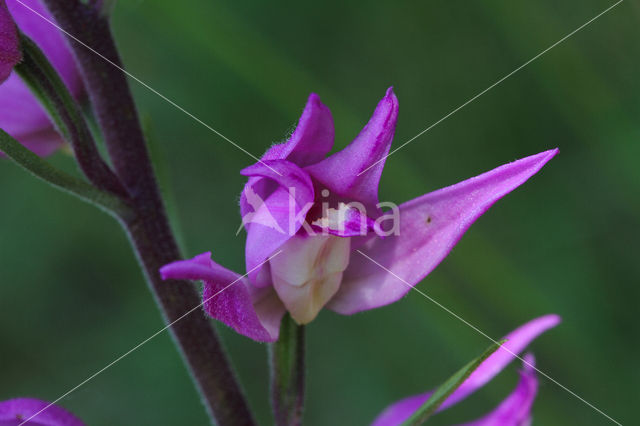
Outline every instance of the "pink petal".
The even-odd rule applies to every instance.
[[[317,94],[313,93],[309,96],[307,103],[294,132],[287,142],[273,146],[264,154],[262,161],[280,159],[292,162],[300,167],[304,167],[322,160],[332,148],[334,139],[334,128],[333,119],[329,108],[324,105]]]
[[[319,96],[315,94],[311,94],[294,132],[286,143],[273,145],[263,156],[261,160],[266,163],[273,160],[285,160],[289,163],[302,167],[319,161],[324,158],[331,149],[334,137],[333,121],[330,110],[321,102]],[[262,200],[270,199],[268,204],[271,206],[287,204],[289,199],[285,191],[281,190],[279,194],[273,195],[280,185],[286,187],[288,183],[278,182],[264,177],[279,177],[265,168],[263,163],[259,162],[246,169],[244,175],[251,175],[240,197],[240,204],[241,214],[243,218],[255,211],[247,199],[247,188],[251,188],[252,192]],[[256,230],[252,233],[250,224],[245,226],[248,232],[247,243],[247,271],[251,269],[261,262],[287,240],[287,236],[270,227]],[[269,274],[265,273],[266,266],[251,273],[249,277],[253,283],[259,286],[264,286],[270,283]],[[305,178],[304,187],[311,181]],[[256,228],[265,228],[260,225]],[[295,170],[296,175],[300,174]],[[270,176],[262,172],[267,172]]]
[[[524,357],[523,369],[520,373],[520,380],[517,386],[511,394],[505,399],[492,412],[479,419],[459,426],[525,426],[530,424],[531,420],[531,412],[538,388],[538,382],[535,372],[535,358],[530,354],[526,354]]]
[[[203,302],[205,311],[212,317],[224,323],[239,333],[257,341],[270,342],[277,340],[279,332],[279,325],[285,309],[272,288],[257,289],[250,285],[246,279],[210,260],[211,252],[206,252],[189,260],[177,261],[164,266],[159,270],[163,279],[200,280],[204,281]]]
[[[462,400],[486,384],[501,371],[532,341],[545,331],[556,326],[561,320],[559,316],[551,314],[534,319],[513,331],[503,338],[507,341],[501,347],[484,361],[455,392],[448,397],[440,407],[438,411],[444,410]],[[405,421],[429,399],[433,391],[409,397],[399,401],[389,406],[377,417],[371,426],[393,426],[398,425]]]
[[[368,258],[359,253],[354,253],[340,289],[328,307],[339,313],[349,314],[390,304],[401,298],[443,260],[473,222],[498,200],[522,184],[544,166],[559,150],[553,149],[499,167],[491,171],[449,187],[435,191],[400,205],[399,234],[371,240],[359,248]],[[388,269],[391,273],[374,263],[371,259]]]
[[[5,0],[0,0],[0,84],[7,79],[11,73],[13,68],[21,59],[17,30],[14,22],[4,1]]]
[[[49,406],[48,402],[30,398],[18,398],[0,402],[0,425],[7,426],[17,426],[32,416],[37,415],[26,424],[28,426],[84,426],[83,422],[72,414],[60,407],[55,405]]]
[[[260,190],[254,191],[250,181],[243,192],[247,204],[252,206],[243,210],[243,218],[247,231],[247,239],[245,248],[246,266],[251,282],[260,287],[270,284],[268,280],[258,280],[261,270],[258,266],[299,230],[303,223],[307,211],[311,208],[314,198],[314,191],[312,182],[308,174],[293,163],[285,160],[273,160],[257,163],[241,171],[243,175],[253,177],[260,177],[268,180],[277,185],[275,189],[266,199],[262,199],[259,194]],[[257,181],[258,186],[263,184]]]
[[[368,216],[374,216],[378,210],[376,206],[378,202],[378,185],[385,162],[383,158],[388,154],[395,130],[398,112],[398,100],[390,87],[383,98],[379,103],[370,120],[354,141],[341,151],[314,165],[306,167],[310,174],[334,194],[349,201],[358,201],[364,203]]]

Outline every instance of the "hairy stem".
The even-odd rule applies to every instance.
[[[84,175],[99,189],[110,192],[123,198],[127,198],[127,193],[117,177],[100,155],[88,126],[78,106],[59,76],[40,49],[25,35],[21,33],[21,47],[23,54],[23,60],[14,68],[46,110],[64,139],[71,144],[77,161]]]
[[[275,426],[298,426],[302,424],[305,390],[305,328],[295,323],[288,313],[281,322],[279,340],[269,346],[269,358],[271,377],[271,400]]]
[[[134,217],[122,221],[145,273],[147,280],[166,322],[170,324],[177,320],[169,329],[182,355],[212,420],[223,426],[254,425],[251,413],[220,341],[210,322],[200,310],[183,316],[201,303],[198,294],[192,283],[181,281],[162,281],[158,271],[162,265],[181,258],[175,239],[169,227],[164,207],[155,178],[136,110],[126,77],[119,68],[121,62],[112,37],[108,21],[98,10],[77,0],[44,0],[46,5],[62,28],[99,53],[101,57],[69,37],[70,44],[80,67],[116,173],[130,194]]]

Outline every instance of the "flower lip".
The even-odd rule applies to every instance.
[[[272,258],[270,263],[273,285],[280,298],[295,321],[301,324],[306,324],[313,320],[324,306],[338,290],[342,280],[342,274],[348,265],[350,256],[350,239],[331,235],[304,236],[300,235],[289,239],[282,248],[282,253]]]

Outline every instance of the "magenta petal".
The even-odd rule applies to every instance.
[[[307,173],[293,163],[285,160],[273,160],[257,163],[241,171],[243,175],[251,177],[258,177],[268,180],[277,185],[275,190],[264,200],[260,194],[265,183],[254,181],[259,187],[255,191],[251,181],[246,185],[243,194],[246,204],[251,206],[242,209],[244,223],[247,230],[247,239],[245,248],[246,266],[251,282],[260,287],[270,284],[269,280],[258,280],[262,268],[258,266],[270,256],[283,244],[301,228],[307,212],[313,204],[314,196],[313,184]]]
[[[263,161],[280,159],[289,161],[301,167],[316,163],[324,158],[332,148],[334,139],[334,128],[333,119],[329,108],[324,105],[317,94],[312,93],[309,97],[307,103],[294,132],[286,143],[273,145],[262,158]]]
[[[526,354],[524,357],[523,369],[520,373],[520,379],[514,391],[505,399],[492,412],[479,419],[459,426],[526,426],[530,424],[531,420],[531,410],[537,393],[538,385],[538,381],[535,374],[535,359],[532,354]]]
[[[27,426],[84,426],[84,423],[72,414],[60,407],[55,405],[49,406],[48,402],[30,398],[17,398],[0,402],[0,425],[7,426],[17,426],[32,416],[36,415],[33,419],[26,423]]]
[[[322,161],[306,168],[311,175],[330,190],[333,194],[344,198],[349,201],[358,201],[364,204],[370,217],[377,211],[378,195],[378,185],[385,162],[383,158],[388,154],[395,130],[398,112],[398,100],[390,87],[383,98],[379,103],[370,120],[354,141],[345,148]]]
[[[333,120],[330,111],[320,100],[319,96],[311,93],[302,115],[294,132],[287,142],[275,145],[268,149],[261,159],[262,163],[274,160],[286,160],[300,167],[314,163],[323,159],[330,150],[333,144],[334,134]],[[264,200],[275,190],[276,186],[274,182],[259,176],[252,176],[245,187],[250,186],[255,193]],[[244,190],[240,198],[241,215],[244,217],[253,210],[247,200]],[[262,164],[259,161],[256,165]]]
[[[18,38],[17,29],[4,0],[0,0],[0,83],[4,82],[10,75],[14,66],[20,61],[21,55]]]
[[[339,292],[328,307],[341,314],[349,314],[386,305],[398,300],[437,266],[443,260],[474,221],[498,200],[522,184],[543,167],[559,150],[553,149],[502,166],[483,174],[451,186],[430,193],[400,205],[399,234],[372,239],[359,249],[369,258],[354,252]],[[390,270],[392,274],[375,263],[371,259]]]
[[[465,398],[486,384],[501,371],[532,341],[545,331],[556,326],[561,320],[559,316],[550,314],[535,319],[521,326],[504,337],[506,341],[501,347],[484,361],[455,392],[446,399],[438,411],[444,410]],[[376,419],[371,426],[392,426],[399,425],[410,417],[431,395],[433,391],[409,397],[399,401],[386,408]]]
[[[284,307],[277,297],[273,288],[257,289],[252,286],[241,276],[219,265],[210,259],[211,253],[207,252],[197,256],[189,260],[177,261],[164,266],[159,270],[163,279],[203,280],[204,284],[203,298],[204,310],[212,317],[224,323],[239,333],[257,341],[270,342],[278,339],[280,321],[285,311]]]

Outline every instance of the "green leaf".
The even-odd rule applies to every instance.
[[[426,422],[429,417],[435,413],[442,404],[489,356],[499,349],[504,342],[504,340],[492,345],[479,356],[460,369],[435,390],[431,397],[406,421],[401,425],[406,426],[412,426],[421,425]]]
[[[271,400],[275,426],[299,426],[302,420],[304,397],[304,377],[305,373],[304,356],[304,327],[295,323],[288,313],[282,319],[278,341],[269,345],[269,360],[271,376]]]
[[[47,162],[26,148],[0,128],[0,151],[4,152],[11,160],[35,176],[47,182],[57,188],[72,194],[90,203],[95,205],[109,213],[114,214],[122,218],[126,218],[130,211],[129,207],[119,198],[111,194],[99,190],[88,183],[53,167]]]

